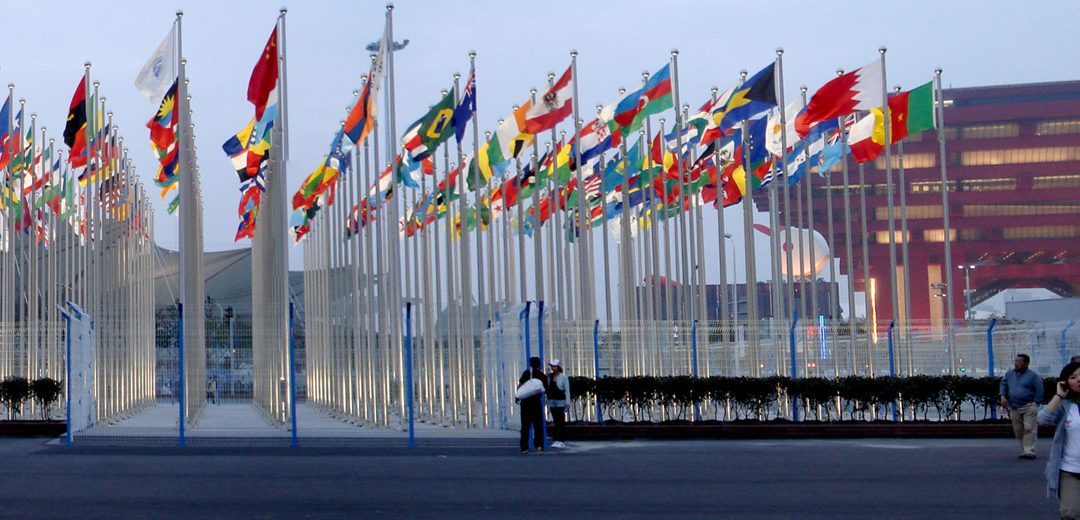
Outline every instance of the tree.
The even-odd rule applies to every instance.
[[[35,401],[39,404],[41,416],[43,420],[50,420],[49,414],[52,404],[58,401],[63,390],[63,386],[61,382],[47,377],[35,380],[29,385]]]
[[[7,406],[9,418],[13,420],[15,416],[21,413],[21,408],[22,404],[30,395],[30,385],[27,379],[23,377],[11,376],[0,382],[0,400]]]

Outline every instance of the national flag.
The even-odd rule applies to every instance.
[[[719,128],[723,131],[734,126],[738,122],[749,119],[777,105],[775,78],[775,62],[770,64],[752,76],[736,89],[728,101],[724,109],[724,114],[719,124]]]
[[[178,77],[176,47],[176,28],[175,23],[165,38],[140,71],[134,83],[137,90],[151,100],[160,99]]]
[[[86,165],[86,153],[85,130],[87,123],[86,84],[85,74],[80,81],[71,101],[63,134],[64,142],[70,149],[69,158],[72,167],[81,167]]]
[[[721,137],[725,133],[721,130],[720,125],[726,113],[725,111],[729,101],[736,87],[731,87],[718,95],[714,101],[710,104],[709,114],[707,123],[702,133],[700,140],[701,144],[707,144]]]
[[[462,92],[462,96],[453,113],[452,123],[455,129],[455,137],[458,144],[462,141],[467,126],[476,111],[476,96],[475,73],[471,73]]]
[[[11,97],[10,95],[0,109],[0,169],[6,168],[11,159],[12,151],[14,147],[13,133],[11,126]],[[14,135],[17,135],[17,130]]]
[[[865,163],[876,159],[882,152],[885,146],[884,125],[884,114],[880,108],[874,108],[864,117],[852,126],[849,136],[851,153],[855,158],[857,163]]]
[[[438,103],[431,107],[427,113],[408,128],[401,139],[401,145],[413,161],[419,161],[431,155],[441,143],[445,142],[453,133],[454,128],[452,122],[455,107],[454,102],[454,90],[450,89]]]
[[[572,143],[580,152],[582,163],[587,163],[604,152],[618,146],[621,142],[621,132],[612,132],[611,123],[599,116],[583,127],[580,135],[580,144]],[[571,154],[571,160],[575,160],[573,154]]]
[[[256,106],[255,119],[261,119],[267,106],[272,103],[276,103],[276,93],[278,77],[279,60],[277,44],[277,27],[275,26],[252,72],[249,82],[247,93],[247,100]]]
[[[169,188],[162,191],[160,198],[164,199],[168,191],[176,185],[178,169],[178,142],[176,131],[179,115],[176,109],[176,98],[178,90],[178,79],[172,85],[161,100],[158,110],[154,117],[150,119],[146,125],[150,131],[150,145],[158,159],[159,164],[157,173],[153,182],[160,188]]]
[[[897,143],[908,135],[915,134],[934,128],[934,115],[932,83],[927,83],[914,89],[891,96],[889,100],[889,105],[891,124],[891,133],[890,138],[892,143]]]
[[[673,106],[670,72],[670,64],[663,67],[637,88],[626,93],[614,105],[603,108],[601,116],[616,123],[624,136],[638,129],[646,117],[663,111]]]
[[[539,102],[535,104],[530,100],[526,102],[523,108],[525,115],[524,131],[531,134],[536,134],[554,127],[572,113],[573,108],[572,89],[572,67],[568,67],[555,83],[539,98]]]
[[[344,129],[347,137],[354,146],[359,146],[374,127],[378,113],[378,96],[382,86],[383,78],[384,64],[388,48],[387,36],[385,32],[379,44],[379,49],[369,71],[368,80],[364,85],[360,95],[347,117]]]
[[[805,137],[814,124],[857,112],[879,107],[884,104],[882,84],[884,71],[881,59],[870,64],[842,75],[826,83],[813,95],[805,110],[796,120],[796,130],[800,137]]]
[[[781,124],[780,112],[778,107],[776,107],[768,113],[767,134],[766,147],[772,155],[779,157],[783,152],[783,138],[786,138],[786,143],[789,149],[800,139],[795,131],[794,122],[803,107],[801,101],[790,102],[785,110],[785,124]]]

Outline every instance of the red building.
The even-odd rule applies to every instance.
[[[959,266],[970,266],[970,305],[975,305],[1007,288],[1043,287],[1063,296],[1076,296],[1080,291],[1080,81],[951,89],[944,90],[945,145],[953,270],[952,317],[963,318],[965,306],[965,272]],[[946,315],[944,303],[944,238],[941,170],[937,132],[931,131],[904,139],[902,161],[894,145],[893,164],[898,300],[904,302],[906,275],[910,286],[911,319],[939,321]],[[834,256],[841,259],[841,274],[853,273],[845,258],[848,237],[844,232],[844,214],[852,215],[853,259],[856,291],[865,291],[862,263],[862,216],[866,219],[869,274],[874,290],[872,315],[883,321],[892,317],[887,190],[884,153],[876,162],[865,164],[866,210],[859,205],[859,170],[853,160],[849,165],[851,211],[844,207],[842,178],[838,166],[831,176],[833,190]],[[827,238],[826,180],[816,177],[811,180],[814,227]],[[900,189],[905,189],[908,233],[903,237],[900,220]],[[901,239],[909,245],[909,267],[902,264]],[[754,194],[757,207],[767,209],[767,196]],[[899,183],[901,163],[905,182]],[[898,314],[905,319],[902,303]],[[801,215],[792,215],[793,225]]]

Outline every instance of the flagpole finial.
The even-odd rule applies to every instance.
[[[660,124],[664,124],[666,121],[666,119],[664,118],[660,118],[659,120]]]
[[[470,59],[475,59],[475,58],[477,55],[476,51],[474,50],[470,50],[468,54],[468,55]]]
[[[570,52],[570,56],[575,59],[578,55],[578,51],[576,49],[572,49]]]
[[[844,74],[844,69],[841,68],[837,68],[836,71],[837,76],[840,76]]]
[[[182,18],[183,14],[183,10],[179,10],[179,9],[175,12],[177,18]]]
[[[677,57],[679,54],[679,50],[677,49],[672,49],[670,52],[673,57]]]
[[[15,86],[14,83],[8,83],[8,85],[7,85],[9,90],[13,90]]]
[[[394,4],[392,3],[387,3],[386,5],[386,9],[388,12],[392,12],[394,8]]]
[[[550,82],[552,82],[555,78],[556,76],[554,72],[549,71],[548,76],[549,83]]]
[[[743,69],[739,72],[741,79],[745,80],[748,73],[746,69]]]
[[[531,87],[533,88],[530,88],[530,94],[534,96],[537,92],[537,90],[535,87]]]
[[[808,89],[806,85],[802,85],[801,87],[800,85],[800,92],[804,94],[808,91]]]
[[[934,72],[936,76],[940,76],[941,75],[943,70],[941,67],[938,67],[934,69]]]
[[[355,96],[357,96],[361,93],[360,92],[358,89],[354,89],[352,93],[354,97]],[[366,81],[366,77],[361,79],[364,81]]]
[[[461,73],[457,72],[456,71],[453,75],[454,80],[456,81],[460,80],[461,76]]]
[[[287,8],[283,6],[279,9],[279,11],[280,15],[284,16],[287,12]]]
[[[89,61],[87,61],[83,63],[85,67],[88,71],[91,67],[91,62]]]
[[[781,47],[777,47],[775,51],[777,55],[778,56],[782,56],[784,53],[784,49]]]
[[[93,87],[98,88],[100,87],[100,81],[94,81],[93,83]],[[106,99],[103,97],[100,99],[103,101]]]
[[[887,52],[887,47],[885,46],[880,46],[878,49],[879,53],[883,55]]]
[[[26,102],[25,98],[20,98],[19,101],[20,105],[24,105]]]
[[[619,94],[621,95],[625,94],[626,90],[626,88],[624,87],[620,87],[618,90]]]
[[[714,86],[713,85],[710,89],[712,95],[716,95],[718,92],[718,87]]]
[[[491,134],[491,132],[489,131],[485,131],[485,139],[486,139],[490,140]],[[500,122],[501,124],[501,119]]]
[[[901,86],[899,85],[894,85],[894,91],[898,93],[901,91]]]
[[[31,113],[31,120],[34,121],[35,121],[37,117],[36,113]]]

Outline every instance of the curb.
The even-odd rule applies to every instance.
[[[578,441],[599,440],[661,439],[666,440],[720,439],[839,439],[874,438],[1013,438],[1011,424],[915,423],[837,423],[831,424],[763,423],[759,424],[651,424],[640,424],[566,425],[566,439]],[[1054,434],[1054,427],[1039,427],[1039,437],[1052,438]]]

